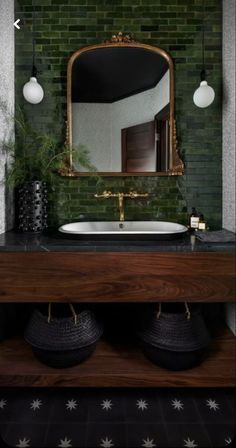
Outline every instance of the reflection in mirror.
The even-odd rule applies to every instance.
[[[89,153],[91,163],[96,167],[98,172],[109,175],[109,173],[131,175],[141,173],[146,175],[159,173],[182,174],[183,166],[176,153],[174,128],[173,67],[172,60],[163,50],[143,44],[132,43],[126,44],[115,44],[110,43],[87,47],[75,53],[70,59],[68,67],[68,124],[69,144],[74,147],[81,145],[85,146]],[[77,166],[74,158],[72,162],[72,171],[83,174],[84,170]],[[179,163],[177,167],[180,172],[174,171],[176,159]]]
[[[72,115],[73,117],[73,145],[84,144],[89,151],[92,163],[97,167],[98,171],[157,171],[157,166],[158,162],[156,141],[158,137],[156,116],[169,102],[169,70],[154,88],[125,98],[111,103],[80,103],[73,103]],[[122,153],[126,160],[126,164],[122,158]]]

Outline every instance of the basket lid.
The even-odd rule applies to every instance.
[[[163,312],[158,319],[156,313],[147,319],[146,319],[138,333],[139,339],[156,347],[174,351],[188,351],[197,350],[206,347],[210,341],[210,337],[199,309],[196,309],[191,312],[191,317],[188,321],[183,312],[182,314],[176,313],[169,313]]]
[[[36,348],[55,351],[70,350],[81,348],[92,344],[98,340],[102,334],[103,330],[103,325],[96,319],[94,314],[91,311],[87,310],[82,311],[78,316],[77,324],[75,324],[73,317],[59,318],[53,318],[49,323],[47,316],[42,314],[39,310],[35,309],[26,328],[24,336],[26,341]]]

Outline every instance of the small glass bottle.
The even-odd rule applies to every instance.
[[[199,230],[204,231],[206,230],[206,221],[204,219],[204,215],[202,214],[200,214],[198,228]]]
[[[190,216],[189,225],[190,229],[194,230],[197,229],[198,229],[199,221],[199,217],[198,215],[195,207],[193,207],[192,210],[192,212]]]

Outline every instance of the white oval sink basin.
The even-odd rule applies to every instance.
[[[126,221],[122,222],[118,221],[105,221],[101,222],[76,222],[63,225],[59,228],[59,231],[66,234],[75,235],[86,235],[91,236],[102,235],[135,236],[133,235],[168,236],[176,236],[181,235],[188,230],[184,225],[172,222],[158,221]]]

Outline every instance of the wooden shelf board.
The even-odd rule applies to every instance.
[[[64,369],[53,369],[43,365],[33,356],[30,346],[21,338],[8,340],[0,344],[0,386],[31,386],[44,387],[49,386],[70,387],[74,386],[81,387],[212,387],[234,387],[236,383],[235,338],[229,329],[224,328],[212,341],[208,358],[198,367],[186,371],[176,372],[170,372],[151,363],[138,348],[114,345],[106,341],[101,341],[93,355],[82,364],[72,368]]]

